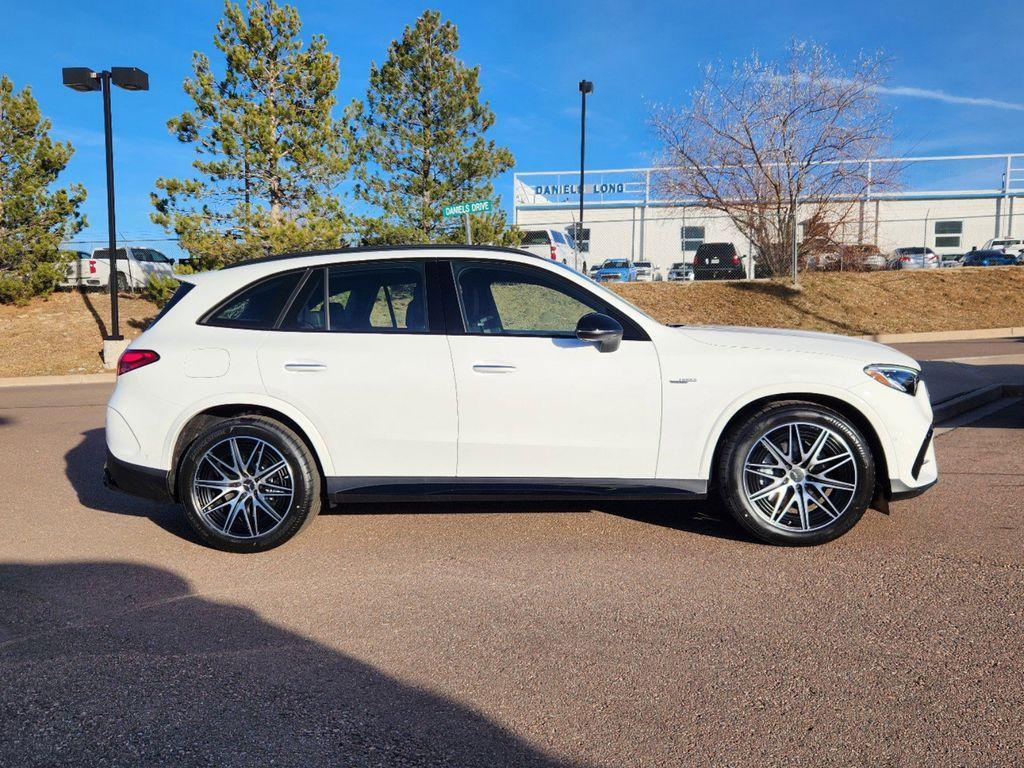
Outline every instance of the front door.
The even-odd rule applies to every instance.
[[[454,476],[456,467],[457,413],[452,362],[444,334],[430,332],[424,264],[417,260],[404,261],[388,260],[337,265],[310,270],[278,329],[268,334],[258,353],[261,374],[269,394],[287,400],[302,410],[319,427],[330,451],[335,475],[348,478],[421,477]]]
[[[462,477],[571,478],[654,478],[656,470],[661,414],[660,366],[654,344],[632,324],[618,350],[604,353],[594,344],[576,339],[575,331],[578,318],[591,312],[616,313],[599,296],[549,270],[511,262],[455,260],[451,267],[463,326],[448,336],[457,385],[459,418],[458,475]]]

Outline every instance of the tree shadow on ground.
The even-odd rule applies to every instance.
[[[193,595],[188,582],[167,570],[123,562],[52,563],[48,564],[0,564],[0,604],[4,605],[0,634],[0,718],[5,723],[0,755],[2,765],[291,766],[563,766],[571,764],[549,756],[493,721],[454,700],[402,682],[361,661],[264,621],[254,611]]]

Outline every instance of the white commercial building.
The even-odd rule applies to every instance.
[[[944,255],[964,253],[994,238],[1024,235],[1020,197],[1024,199],[1024,154],[1004,154],[882,159],[872,162],[902,165],[904,184],[898,192],[870,193],[856,203],[843,235],[845,244],[876,244],[884,253],[906,246],[927,246]],[[666,169],[647,168],[586,171],[584,187],[584,222],[580,241],[581,261],[591,265],[612,258],[649,261],[665,270],[674,262],[690,262],[702,242],[730,242],[745,256],[752,248],[725,214],[685,202],[659,199],[657,176]],[[579,215],[579,170],[573,171],[516,173],[514,180],[514,221],[522,230],[549,229],[572,232]]]

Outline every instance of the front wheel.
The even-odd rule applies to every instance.
[[[236,552],[264,551],[278,546],[291,538],[315,517],[321,506],[321,480],[315,459],[302,439],[286,426],[272,419],[255,415],[229,419],[216,423],[199,436],[187,450],[180,466],[178,488],[188,521],[200,538],[216,548]]]
[[[720,493],[729,511],[741,525],[763,541],[785,545],[815,545],[836,539],[851,529],[868,508],[875,489],[875,464],[867,442],[856,426],[835,411],[812,403],[784,402],[771,404],[752,414],[726,435],[717,466]]]

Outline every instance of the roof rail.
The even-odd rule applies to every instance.
[[[428,244],[405,244],[398,245],[344,247],[307,251],[292,252],[283,254],[252,258],[226,265],[220,269],[229,269],[254,264],[258,264],[304,257],[361,253],[372,253],[392,251],[417,250],[463,250],[510,253],[529,256],[542,259],[539,255],[521,249],[510,247],[486,245]]]

